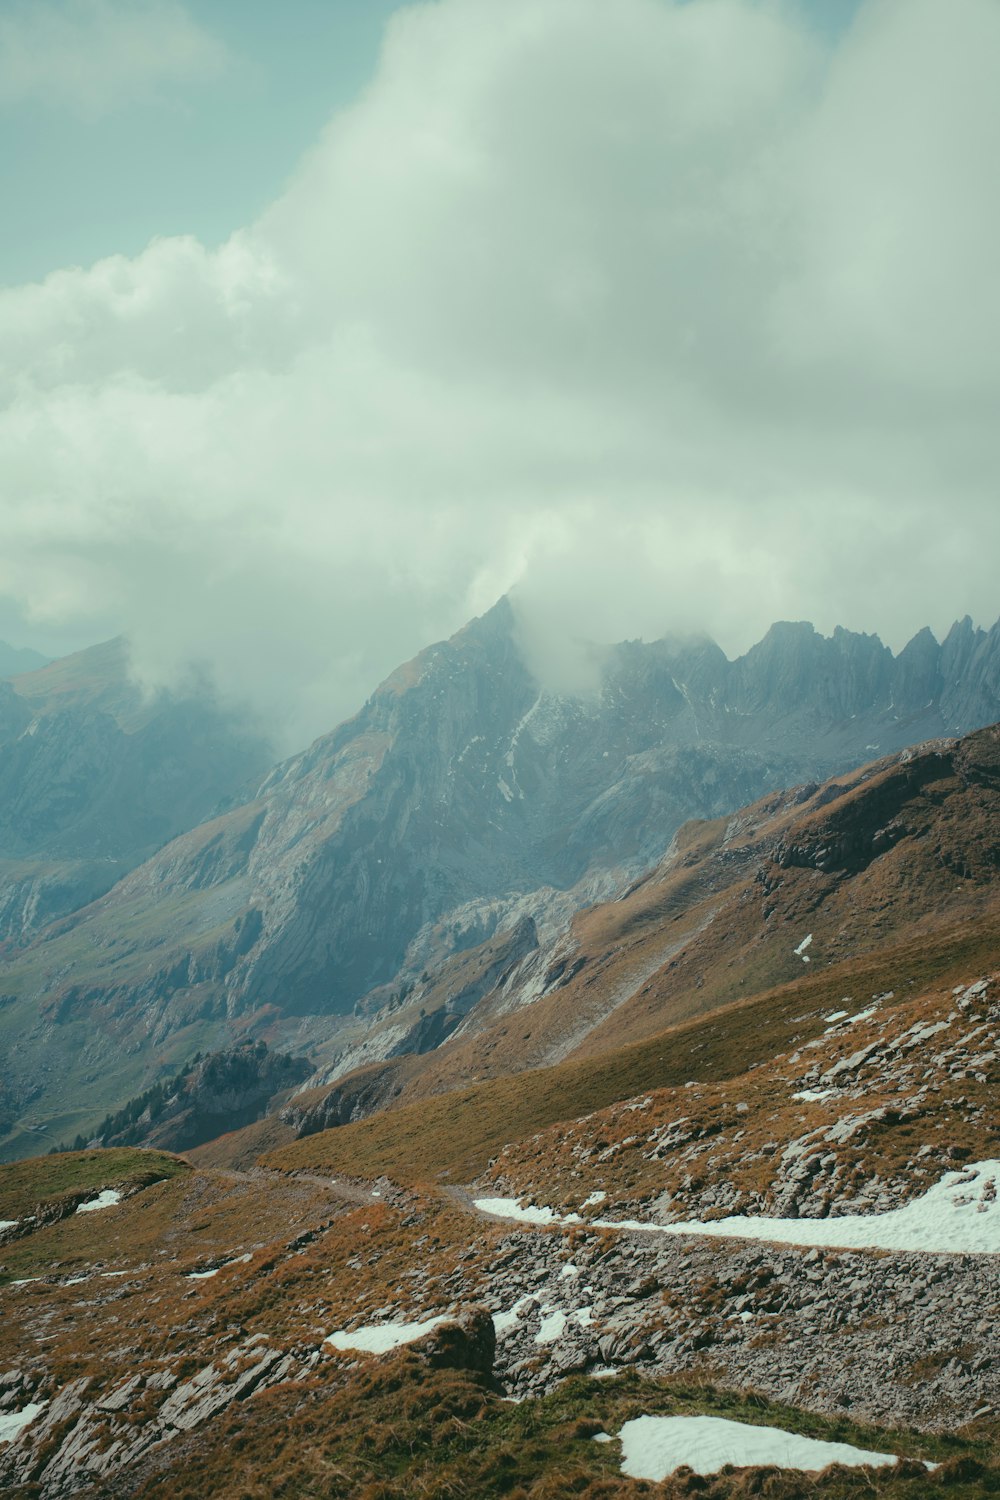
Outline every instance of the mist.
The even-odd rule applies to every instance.
[[[811,30],[807,11],[743,0],[445,0],[396,12],[371,86],[307,151],[280,198],[216,249],[186,236],[0,292],[0,596],[27,640],[128,634],[136,673],[150,688],[182,682],[193,666],[210,673],[225,696],[253,704],[290,749],[349,715],[397,663],[510,592],[538,671],[583,688],[589,668],[574,643],[705,631],[737,655],[779,617],[877,632],[896,650],[925,623],[939,634],[966,612],[987,625],[1000,613],[995,560],[1000,551],[1000,286],[998,6],[986,0],[868,0],[836,41]]]

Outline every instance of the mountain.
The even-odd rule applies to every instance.
[[[29,940],[53,919],[92,901],[167,841],[224,806],[246,796],[247,784],[268,770],[271,752],[260,734],[201,690],[184,697],[143,694],[130,678],[126,643],[115,639],[0,684],[0,938],[17,945]]]
[[[985,634],[962,621],[939,646],[924,632],[896,658],[875,638],[839,630],[827,640],[807,625],[779,625],[735,663],[704,638],[625,644],[602,653],[600,687],[589,697],[564,697],[540,687],[522,659],[512,608],[503,600],[492,611],[391,675],[355,718],[271,772],[253,799],[173,840],[89,907],[51,925],[0,970],[0,1035],[9,1059],[8,1089],[21,1103],[23,1129],[4,1144],[7,1154],[90,1130],[102,1115],[199,1051],[223,1049],[251,1034],[330,1064],[338,1052],[363,1047],[374,1020],[448,960],[529,917],[543,946],[587,903],[620,892],[662,855],[680,826],[691,817],[713,820],[775,788],[827,776],[921,739],[968,728],[1000,716],[1000,626]]]
[[[13,677],[22,673],[27,673],[45,666],[49,659],[31,648],[16,648],[0,640],[0,679]]]
[[[714,1475],[675,1469],[656,1494],[734,1500],[750,1495],[984,1500],[1000,1487],[994,1312],[1000,1299],[1000,1145],[995,1104],[1000,1046],[997,873],[1000,732],[992,730],[762,804],[678,838],[674,854],[621,901],[579,917],[588,962],[609,976],[665,935],[709,868],[717,909],[710,952],[744,998],[671,1022],[669,961],[656,975],[660,1028],[643,1035],[641,994],[622,1003],[634,1040],[604,1036],[563,1061],[412,1101],[235,1162],[261,1125],[181,1157],[122,1148],[43,1157],[0,1167],[0,1441],[0,1487],[15,1500],[341,1495],[359,1500],[425,1495],[642,1498],[662,1471],[639,1466],[632,1423],[652,1427],[659,1451],[687,1432]],[[722,1421],[771,1437],[767,1454],[736,1448],[730,1469],[712,1439]],[[493,978],[538,952],[537,934],[493,943]],[[872,845],[887,810],[899,836]],[[519,1036],[532,1025],[530,1004],[515,1016]],[[841,1445],[814,1454],[801,1438]],[[813,942],[799,934],[807,902]],[[784,954],[790,976],[770,985]]]
[[[316,1086],[292,1101],[285,1116],[302,1136],[382,1111],[404,1111],[430,1131],[436,1094],[444,1096],[447,1120],[465,1119],[457,1138],[465,1151],[486,1127],[489,1146],[525,1111],[534,1125],[550,1123],[535,1113],[537,1088],[558,1111],[566,1094],[547,1094],[538,1070],[568,1061],[587,1077],[590,1060],[598,1061],[721,1007],[726,1035],[744,1063],[758,1040],[743,1033],[748,995],[802,993],[803,981],[831,1011],[841,1008],[844,994],[892,989],[899,998],[995,963],[1000,934],[1000,730],[991,727],[958,741],[935,741],[826,782],[780,792],[726,818],[686,825],[663,860],[617,899],[580,911],[566,931],[548,942],[516,942],[516,931],[462,956],[416,987],[370,1029],[361,1060],[348,1051]],[[472,1094],[458,1112],[453,1092],[503,1079],[496,1098]],[[416,1015],[425,1031],[446,1037],[430,1051],[413,1045]],[[463,1157],[458,1169],[470,1173],[486,1160]],[[578,1104],[592,1108],[608,1100],[590,1094]],[[381,1138],[395,1128],[387,1115],[377,1129]],[[774,1037],[764,1028],[759,1042],[773,1051]],[[394,1165],[383,1141],[378,1154]],[[620,1087],[612,1068],[608,1088]],[[653,1083],[644,1076],[631,1092]]]

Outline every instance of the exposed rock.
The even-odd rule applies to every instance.
[[[415,1347],[424,1353],[432,1367],[470,1370],[484,1378],[492,1376],[496,1344],[492,1314],[480,1304],[462,1308],[454,1318],[440,1324]]]

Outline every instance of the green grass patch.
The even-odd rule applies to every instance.
[[[117,1148],[105,1150],[90,1150],[33,1158],[0,1165],[0,1220],[17,1220],[37,1211],[71,1203],[109,1188],[137,1190],[156,1181],[183,1175],[193,1170],[186,1160],[170,1153],[132,1148]]]
[[[133,1493],[150,1500],[202,1500],[203,1496],[260,1500],[277,1495],[295,1497],[357,1496],[365,1500],[410,1500],[414,1496],[469,1497],[508,1496],[515,1500],[558,1500],[562,1497],[637,1497],[654,1493],[648,1485],[621,1477],[619,1443],[594,1443],[595,1432],[616,1437],[624,1421],[642,1415],[714,1415],[902,1455],[899,1467],[865,1471],[837,1468],[807,1478],[795,1471],[730,1471],[692,1485],[684,1474],[668,1480],[654,1491],[666,1500],[695,1493],[717,1500],[760,1494],[791,1500],[816,1492],[835,1500],[850,1497],[984,1497],[1000,1489],[995,1446],[988,1438],[928,1437],[909,1432],[879,1430],[844,1418],[825,1418],[686,1379],[648,1380],[631,1373],[609,1381],[572,1377],[546,1398],[511,1404],[500,1399],[466,1371],[435,1368],[416,1350],[367,1365],[341,1390],[316,1382],[306,1395],[300,1387],[263,1393],[249,1406],[237,1407],[185,1451],[182,1467],[173,1465]],[[946,1466],[932,1475],[923,1467],[924,1458]]]

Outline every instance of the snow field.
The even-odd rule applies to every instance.
[[[797,1245],[855,1249],[882,1249],[914,1252],[1000,1254],[1000,1159],[977,1162],[961,1170],[950,1172],[920,1197],[896,1209],[877,1215],[845,1215],[823,1219],[792,1219],[762,1216],[732,1216],[708,1222],[693,1220],[664,1225],[634,1220],[591,1219],[592,1227],[672,1235],[692,1235],[759,1240]],[[514,1198],[486,1198],[473,1201],[482,1212],[533,1224],[571,1225],[581,1222],[578,1214],[560,1216],[548,1207],[525,1206]]]

